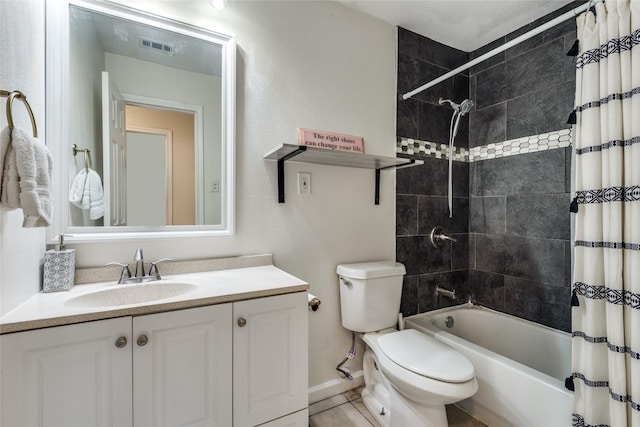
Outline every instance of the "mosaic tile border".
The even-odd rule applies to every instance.
[[[419,155],[441,159],[449,159],[449,145],[436,143],[409,138],[399,137],[397,139],[396,153],[399,153],[413,155]],[[469,160],[469,152],[467,148],[454,147],[454,160],[468,162]]]
[[[455,147],[453,161],[472,162],[543,151],[571,146],[571,129],[562,129],[562,130],[509,140],[503,142],[493,143],[468,149]],[[396,153],[419,155],[441,159],[449,159],[449,145],[436,143],[409,138],[397,137]]]

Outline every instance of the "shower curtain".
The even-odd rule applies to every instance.
[[[572,310],[572,372],[574,391],[573,426],[640,426],[640,45],[640,0],[607,0],[596,4],[596,14],[586,12],[577,18],[579,50],[576,66],[576,125],[574,129],[576,194],[578,209],[576,216]]]

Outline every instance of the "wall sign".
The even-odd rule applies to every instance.
[[[364,139],[362,137],[330,132],[299,128],[298,135],[298,145],[311,147],[356,153],[364,153]]]

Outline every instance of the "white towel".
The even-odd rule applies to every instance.
[[[0,202],[3,206],[11,208],[19,208],[20,204],[19,193],[20,193],[19,178],[17,169],[15,152],[11,143],[11,132],[8,127],[5,127],[0,134]]]
[[[23,227],[45,227],[50,225],[52,218],[51,187],[52,161],[51,154],[44,144],[20,128],[14,127],[11,136],[11,143],[16,153],[16,167],[18,172],[20,188],[20,206],[24,213]]]
[[[16,127],[11,131],[7,128],[0,133],[0,156],[3,166],[0,170],[2,186],[1,187],[0,202],[10,208],[22,208],[24,216],[23,227],[45,227],[50,225],[52,218],[51,188],[52,158],[50,153],[44,144],[21,129]]]
[[[32,139],[36,168],[36,190],[34,194],[29,194],[21,193],[21,203],[25,218],[23,223],[23,227],[46,227],[50,225],[52,221],[53,210],[51,188],[53,164],[52,156],[45,144],[35,138],[30,137],[27,133],[27,137]]]
[[[73,181],[69,191],[69,201],[74,205],[84,210],[89,210],[89,219],[94,220],[104,217],[104,196],[101,178],[93,169],[87,168],[83,168],[76,176]]]
[[[82,202],[83,194],[87,176],[86,169],[83,168],[80,172],[78,172],[72,182],[69,192],[69,200],[71,204],[78,207],[82,209]]]

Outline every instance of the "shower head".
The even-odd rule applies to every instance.
[[[461,115],[464,115],[470,112],[474,104],[472,100],[466,99],[461,102],[461,104],[458,104],[448,99],[439,98],[439,104],[442,105],[448,104],[455,112]]]
[[[464,115],[470,112],[474,105],[473,101],[469,99],[464,99],[461,103],[459,107],[459,114]]]

